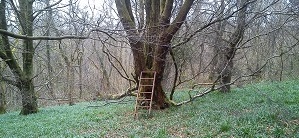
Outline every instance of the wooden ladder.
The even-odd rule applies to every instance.
[[[154,71],[143,71],[140,73],[139,84],[138,92],[137,94],[135,108],[134,114],[134,118],[137,119],[138,117],[138,110],[141,109],[147,109],[148,111],[147,110],[148,115],[151,115],[152,103],[154,91],[156,75],[156,72]],[[150,98],[146,98],[145,95],[149,95],[150,93]]]

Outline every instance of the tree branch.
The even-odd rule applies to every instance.
[[[196,31],[189,35],[190,36],[183,41],[177,44],[172,47],[173,49],[187,43],[188,42],[198,33],[202,31],[212,25],[218,22],[220,22],[228,19],[234,16],[234,14],[246,7],[247,5],[255,2],[257,0],[255,0],[247,2],[244,6],[231,13],[231,14],[227,16],[222,18],[218,18],[214,20],[211,19],[209,22],[200,28],[196,30]]]
[[[47,6],[45,8],[34,13],[35,15],[34,15],[33,19],[35,19],[38,15],[41,14],[43,11],[50,9],[53,7],[59,4],[59,3],[62,2],[62,0],[57,1],[57,2],[51,5]],[[36,13],[36,14],[35,13]]]
[[[178,76],[178,66],[176,61],[175,58],[172,48],[170,48],[170,53],[172,61],[173,61],[175,70],[175,74],[173,84],[170,95],[170,100],[173,100],[173,95],[175,91],[175,89],[177,85],[176,84]]]
[[[130,79],[124,68],[120,62],[120,61],[117,60],[116,58],[117,57],[112,56],[108,49],[106,48],[108,51],[105,51],[104,49],[105,45],[102,41],[103,47],[102,51],[105,55],[106,54],[107,57],[109,62],[115,70],[119,73],[121,77],[129,81],[129,82],[133,82],[136,83],[136,81],[132,79]],[[121,72],[112,61],[111,57],[117,61],[121,67],[122,71],[123,69],[124,74],[122,73]]]
[[[93,32],[100,32],[106,34],[107,36],[115,41],[117,40],[111,36],[111,35],[104,31],[97,29],[93,29],[88,32],[86,36],[76,36],[72,35],[56,36],[33,36],[21,35],[13,33],[3,29],[0,29],[0,34],[12,37],[17,39],[32,40],[55,40],[72,39],[88,39],[90,38],[90,34]]]
[[[0,52],[0,58],[4,60],[4,61],[8,59],[6,55],[6,54],[1,51]]]
[[[168,27],[166,32],[168,37],[172,37],[177,31],[183,23],[184,19],[185,20],[190,8],[191,8],[192,4],[193,4],[194,0],[186,0],[182,6],[177,16],[174,20],[169,27]],[[167,13],[166,13],[164,14],[169,14]]]
[[[19,85],[16,81],[9,79],[3,76],[1,72],[0,73],[0,80],[2,80],[11,85],[18,87]]]

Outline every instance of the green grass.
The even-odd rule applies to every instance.
[[[235,88],[232,92],[225,94],[214,92],[198,99],[191,103],[178,107],[174,107],[161,111],[154,111],[151,118],[142,117],[138,120],[133,120],[133,114],[134,102],[132,98],[127,98],[128,102],[120,104],[111,104],[99,107],[86,107],[90,105],[101,105],[106,102],[81,103],[73,106],[57,106],[41,108],[39,113],[26,116],[21,116],[16,112],[8,113],[0,116],[0,137],[92,137],[152,137],[157,138],[180,137],[299,137],[299,81],[286,81],[284,82],[265,82],[247,86],[243,88]],[[188,95],[184,90],[176,93],[175,99],[181,98],[188,99]]]

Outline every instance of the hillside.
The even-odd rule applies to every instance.
[[[140,117],[139,121],[133,119],[134,98],[127,98],[118,103],[113,103],[102,106],[107,102],[103,101],[77,104],[73,106],[57,106],[41,108],[39,113],[26,116],[17,115],[20,112],[12,112],[0,116],[0,137],[160,137],[256,137],[299,137],[299,81],[287,81],[283,82],[266,82],[249,85],[243,88],[235,88],[232,92],[225,94],[214,92],[196,100],[194,102],[178,107],[174,107],[161,111],[154,111],[152,118]],[[189,95],[183,91],[178,91],[175,99],[186,99]],[[99,107],[87,107],[95,105]]]

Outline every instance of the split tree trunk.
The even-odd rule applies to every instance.
[[[238,0],[238,9],[239,9],[237,17],[237,26],[235,30],[228,41],[228,44],[221,47],[219,55],[220,59],[218,69],[219,79],[219,83],[222,87],[221,86],[220,92],[229,92],[230,90],[233,66],[233,60],[235,56],[237,49],[237,47],[243,36],[245,31],[246,23],[246,10],[248,6],[249,3],[245,0]]]
[[[180,8],[178,13],[172,22],[169,21],[172,17],[172,13],[174,1],[172,0],[156,0],[140,2],[139,9],[139,13],[142,14],[144,10],[146,15],[139,15],[139,17],[134,17],[130,0],[115,0],[116,5],[121,22],[127,34],[132,52],[133,56],[134,64],[134,79],[138,82],[138,77],[142,71],[146,70],[157,71],[155,84],[153,101],[155,105],[158,109],[163,109],[169,107],[169,101],[164,91],[163,90],[162,83],[165,66],[166,56],[169,52],[172,38],[184,22],[185,19],[192,5],[194,0],[186,0]],[[136,25],[135,18],[140,20],[140,24]],[[137,30],[143,27],[146,29],[143,30]],[[145,25],[143,24],[144,22],[143,17],[145,17]],[[145,97],[149,97],[149,95],[145,95]]]
[[[54,89],[54,85],[52,81],[53,77],[53,69],[51,65],[51,54],[50,41],[48,40],[46,40],[46,51],[47,63],[47,67],[48,77],[47,75],[48,80],[49,92],[53,99],[55,99],[56,95],[55,97]],[[52,12],[52,8],[49,8],[48,12],[47,10],[47,18],[46,23],[47,27],[46,34],[44,35],[49,36],[50,36],[50,29],[52,28],[53,16]],[[45,3],[46,1],[46,6],[49,7],[50,7],[50,0],[46,0]]]

